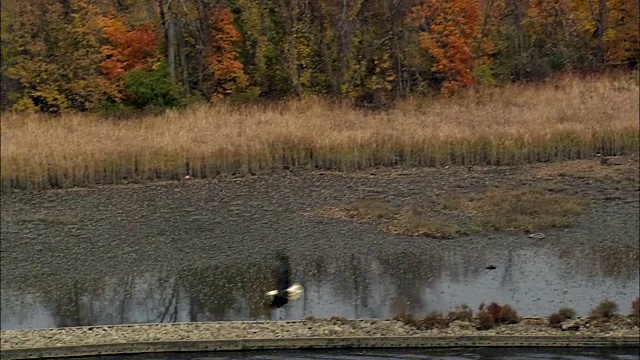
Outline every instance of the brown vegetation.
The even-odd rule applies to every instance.
[[[510,305],[506,304],[501,305],[496,303],[492,303],[487,306],[481,305],[474,320],[472,309],[465,304],[457,306],[445,316],[441,313],[436,311],[431,311],[421,318],[415,316],[407,313],[401,313],[395,316],[393,319],[420,330],[427,330],[447,328],[455,321],[459,321],[467,323],[471,326],[475,326],[476,330],[488,330],[496,326],[514,324],[518,323],[522,320],[514,309]]]
[[[614,302],[609,300],[605,300],[599,304],[591,310],[590,317],[593,319],[598,320],[607,321],[614,317],[618,312],[618,305]]]
[[[559,311],[552,314],[548,317],[549,326],[554,327],[560,327],[561,324],[567,320],[572,319],[577,315],[574,310],[570,308],[564,307],[559,310]]]
[[[221,105],[195,107],[181,111],[168,111],[164,115],[126,122],[103,121],[92,115],[65,115],[55,118],[13,113],[2,114],[2,188],[34,189],[179,179],[186,175],[198,178],[225,175],[242,175],[296,168],[350,170],[403,164],[409,166],[476,165],[516,164],[565,159],[589,158],[600,152],[605,154],[638,153],[638,86],[633,80],[609,77],[592,78],[566,78],[545,84],[531,85],[511,85],[495,89],[472,90],[448,100],[408,99],[391,111],[372,113],[317,99],[308,98],[273,107],[248,106],[239,108]]]
[[[398,214],[392,223],[388,226],[387,230],[393,233],[415,236],[421,236],[433,238],[446,239],[454,238],[464,232],[463,228],[453,222],[431,217],[427,211],[412,206]]]
[[[478,320],[477,329],[480,330],[486,330],[500,324],[515,324],[520,322],[521,320],[516,311],[513,307],[507,304],[500,305],[500,304],[494,302],[485,307],[484,304],[481,304],[477,316],[477,322]]]
[[[457,306],[453,310],[449,312],[447,316],[450,321],[464,321],[471,322],[473,319],[473,312],[471,308],[465,304]]]
[[[476,329],[479,330],[488,330],[494,327],[496,324],[494,317],[491,313],[486,310],[482,310],[478,312],[477,317],[477,324]]]
[[[632,312],[631,316],[633,320],[634,319],[636,324],[639,325],[640,325],[640,297],[637,297],[632,303]]]
[[[471,220],[463,221],[455,217],[446,218],[414,204],[402,209],[395,208],[389,201],[381,199],[358,199],[352,205],[322,208],[312,212],[312,215],[361,221],[381,222],[385,230],[392,233],[441,239],[448,239],[463,235],[492,230],[505,231],[505,230],[534,231],[557,227],[566,227],[571,225],[573,218],[583,212],[585,201],[578,197],[552,193],[540,189],[529,188],[518,190],[490,190],[478,197],[461,196],[436,198],[446,211],[460,213]]]
[[[571,309],[573,308],[563,307],[557,312],[561,315],[567,319],[571,319],[575,318],[576,314],[575,310]]]
[[[637,175],[638,161],[638,157],[632,158],[619,158],[612,166],[604,166],[598,161],[592,161],[595,159],[588,159],[557,162],[544,165],[535,169],[531,172],[531,176],[538,178],[551,180],[560,177],[569,176],[583,178],[594,178],[618,180],[632,174]]]
[[[548,320],[549,322],[549,326],[554,327],[560,327],[560,326],[563,322],[567,320],[562,314],[556,312],[550,315]]]
[[[422,318],[418,318],[414,316],[409,314],[405,314],[397,315],[394,320],[400,321],[407,325],[414,327],[419,330],[424,330],[439,329],[448,327],[452,320],[448,317],[445,317],[442,313],[435,311],[431,311]]]
[[[493,230],[515,230],[532,231],[549,228],[569,226],[573,217],[582,213],[584,205],[584,201],[578,197],[549,193],[540,189],[526,188],[521,190],[490,190],[477,200],[468,201],[463,207],[475,217],[482,228]]]

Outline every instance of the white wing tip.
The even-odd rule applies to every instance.
[[[288,297],[291,300],[295,300],[299,298],[302,294],[304,291],[304,289],[302,285],[297,283],[295,283],[292,285],[287,289]]]

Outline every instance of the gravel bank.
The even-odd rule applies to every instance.
[[[499,326],[492,329],[481,331],[476,330],[473,322],[455,321],[446,328],[441,329],[419,330],[412,326],[396,320],[368,319],[359,319],[355,320],[341,319],[249,322],[231,321],[204,323],[183,323],[77,327],[48,329],[1,331],[1,346],[3,350],[22,348],[34,348],[63,346],[166,341],[193,341],[239,339],[292,338],[333,337],[372,337],[389,336],[393,337],[414,336],[492,336],[496,335],[525,336],[574,336],[591,337],[595,336],[618,337],[639,337],[639,329],[630,318],[620,316],[616,320],[605,324],[591,325],[583,317],[573,321],[587,323],[576,330],[564,331],[560,329],[548,327],[546,319],[528,318],[517,324]]]

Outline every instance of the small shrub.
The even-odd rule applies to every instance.
[[[169,74],[169,67],[164,63],[156,69],[150,71],[142,70],[133,70],[126,74],[123,79],[127,103],[137,108],[143,108],[149,106],[156,106],[162,108],[179,106],[181,99],[179,87],[171,81]]]
[[[559,328],[562,323],[567,319],[564,315],[559,312],[557,312],[550,315],[548,320],[549,322],[549,326]]]
[[[563,307],[557,312],[550,315],[548,321],[549,319],[549,326],[554,327],[558,327],[565,321],[569,319],[573,319],[576,315],[575,311],[572,309],[567,307]]]
[[[500,318],[500,323],[511,324],[515,324],[520,322],[521,320],[516,311],[514,308],[507,304],[505,304],[501,307]]]
[[[417,328],[419,327],[419,321],[411,314],[406,314],[402,313],[404,314],[399,314],[394,317],[393,319],[397,321],[399,321],[405,324],[406,325],[411,326]]]
[[[449,319],[444,317],[442,313],[435,311],[427,313],[423,318],[417,318],[410,314],[400,314],[394,317],[394,320],[399,321],[405,324],[415,328],[419,330],[426,330],[440,328],[446,328],[449,324]]]
[[[332,316],[330,319],[331,322],[336,322],[342,324],[346,323],[348,321],[345,317],[337,316]]]
[[[476,325],[477,330],[488,330],[494,327],[495,325],[495,321],[494,317],[490,312],[486,310],[481,310],[483,311],[478,312],[477,317],[477,327]]]
[[[453,310],[449,312],[447,318],[448,316],[449,321],[454,321],[458,320],[463,321],[468,321],[468,322],[472,321],[473,317],[473,312],[469,306],[465,304],[457,306]]]
[[[442,313],[435,311],[433,311],[426,314],[425,317],[420,320],[418,328],[422,330],[426,330],[440,328],[446,328],[449,324],[448,319],[444,317]]]
[[[572,308],[564,307],[557,312],[560,314],[566,318],[564,319],[571,319],[575,318],[576,314],[576,313]]]
[[[486,310],[493,318],[495,323],[501,322],[500,321],[501,317],[502,307],[498,304],[494,302],[494,303],[489,304],[486,309]]]
[[[614,302],[609,300],[605,300],[593,309],[591,311],[591,317],[595,319],[608,320],[612,318],[618,311],[618,305]]]

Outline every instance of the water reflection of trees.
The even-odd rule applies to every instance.
[[[477,291],[477,279],[483,279],[485,285],[491,284],[491,277],[480,278],[486,273],[485,266],[497,259],[499,277],[496,284],[501,289],[516,289],[520,286],[532,288],[541,279],[530,279],[524,274],[541,266],[548,270],[548,277],[562,277],[562,284],[594,278],[631,282],[636,281],[639,271],[639,247],[631,245],[612,246],[600,245],[574,247],[566,246],[547,247],[527,246],[527,249],[501,249],[497,251],[466,253],[462,250],[430,251],[393,250],[377,253],[319,253],[291,259],[294,280],[303,282],[306,290],[302,303],[293,304],[300,307],[301,316],[316,315],[319,307],[324,306],[331,315],[363,317],[384,317],[404,313],[423,314],[431,309],[438,294],[431,294],[444,284],[458,283],[458,291]],[[121,274],[103,278],[79,277],[72,279],[52,278],[39,282],[36,289],[28,289],[24,293],[37,293],[42,305],[50,311],[57,327],[123,323],[267,319],[270,313],[264,292],[273,288],[276,284],[272,273],[276,260],[267,258],[263,261],[241,262],[228,261],[204,266],[185,267],[175,272],[153,272],[142,274]],[[512,283],[514,281],[527,281],[529,285]],[[539,259],[534,263],[528,261],[531,257]],[[455,305],[467,301],[461,298]]]
[[[91,304],[105,294],[105,282],[101,279],[91,279],[87,281],[82,281],[78,278],[70,280],[50,281],[40,283],[38,292],[46,308],[50,309],[52,316],[57,327],[63,327],[91,325],[97,322],[99,314]]]
[[[637,279],[640,267],[640,246],[628,244],[623,245],[597,244],[596,245],[580,246],[576,246],[568,245],[557,248],[557,256],[565,265],[569,271],[583,276],[592,277],[603,276],[620,281]]]
[[[214,264],[206,267],[190,268],[185,269],[179,273],[178,278],[188,300],[190,321],[200,321],[223,320],[243,318],[255,319],[264,317],[269,314],[267,299],[264,294],[267,289],[271,289],[275,284],[270,272],[274,265],[268,262],[256,262],[251,263],[219,264]]]

